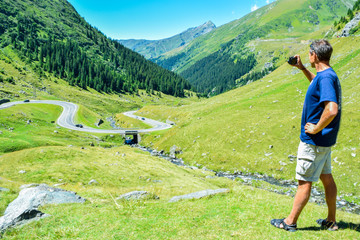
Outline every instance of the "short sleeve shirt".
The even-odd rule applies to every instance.
[[[300,140],[304,142],[313,145],[325,147],[329,147],[335,144],[340,125],[341,113],[341,87],[340,82],[336,74],[332,68],[329,68],[321,72],[318,72],[316,76],[312,81],[309,86],[307,91],[304,103],[302,115]],[[305,133],[305,127],[306,123],[310,123],[317,124],[320,119],[325,107],[324,102],[328,101],[334,102],[338,104],[338,113],[331,123],[318,133],[314,135]]]

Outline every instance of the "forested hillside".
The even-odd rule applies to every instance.
[[[42,76],[43,72],[53,73],[58,77],[65,79],[69,84],[79,86],[85,89],[89,87],[104,92],[137,92],[138,89],[155,90],[168,94],[180,97],[184,96],[184,89],[189,89],[190,85],[183,78],[172,72],[164,69],[149,61],[140,55],[126,48],[117,42],[108,38],[98,30],[87,23],[66,0],[37,0],[33,1],[27,0],[1,0],[0,5],[0,48],[11,48],[21,59],[29,64]]]
[[[352,9],[349,9],[346,15],[341,17],[339,20],[334,22],[334,25],[327,35],[330,37],[331,35],[334,36],[341,36],[358,35],[360,32],[360,0],[357,0],[354,5]],[[350,26],[346,27],[349,23],[350,23]]]
[[[249,14],[242,18],[224,25],[207,34],[196,39],[184,49],[175,53],[161,56],[154,61],[168,69],[175,70],[206,94],[210,92],[217,94],[260,78],[280,65],[285,61],[292,49],[303,41],[323,37],[333,24],[348,12],[349,8],[353,7],[355,0],[278,0]],[[254,55],[257,64],[247,66],[247,72],[234,74],[235,65]],[[265,43],[275,40],[292,42],[290,44],[282,42],[275,46],[268,47]],[[263,47],[259,49],[253,46],[255,41],[264,41]],[[219,81],[218,76],[225,78],[223,81]],[[217,59],[217,63],[223,64],[214,64],[213,59]],[[217,73],[212,75],[208,74],[209,71]]]

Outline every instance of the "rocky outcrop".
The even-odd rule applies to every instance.
[[[222,193],[227,193],[231,190],[227,189],[218,189],[216,190],[205,190],[189,194],[178,196],[174,196],[176,197],[171,198],[169,202],[175,202],[186,199],[198,199]]]
[[[134,191],[122,195],[115,199],[118,200],[144,200],[155,199],[159,199],[159,197],[154,194],[150,193],[146,191]]]
[[[352,29],[357,26],[358,26],[358,25],[360,21],[360,13],[357,13],[351,21],[346,24],[341,34],[341,37],[348,37],[350,34],[351,29]]]
[[[83,203],[87,200],[75,194],[75,192],[67,191],[62,189],[50,187],[45,184],[35,185],[37,186],[32,185],[24,186],[20,192],[18,197],[12,202],[8,206],[5,211],[4,216],[0,217],[0,235],[7,229],[19,225],[25,224],[31,221],[38,220],[45,217],[50,215],[40,212],[38,208],[47,204],[77,203]]]

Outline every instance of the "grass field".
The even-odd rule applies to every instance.
[[[4,154],[0,159],[1,178],[0,185],[11,190],[1,193],[0,208],[1,213],[10,201],[16,198],[20,185],[30,183],[63,184],[61,188],[77,192],[81,196],[87,199],[86,204],[68,204],[42,207],[40,210],[52,216],[22,227],[10,230],[4,234],[3,239],[147,239],[281,239],[357,239],[359,232],[360,216],[339,211],[338,218],[342,228],[339,232],[321,231],[316,225],[315,220],[326,215],[326,208],[313,204],[309,204],[302,215],[298,225],[301,231],[290,233],[273,228],[269,222],[272,218],[284,217],[290,210],[292,198],[261,190],[222,178],[205,178],[214,174],[200,170],[192,170],[176,166],[166,161],[125,146],[111,149],[68,147],[41,147]],[[175,203],[168,202],[171,197],[207,189],[216,189],[218,188],[231,188],[231,193],[195,200],[182,201]],[[159,196],[160,200],[149,200],[137,202],[114,200],[117,196],[134,190],[146,190]],[[100,184],[92,185],[87,184],[93,178]],[[20,174],[18,170],[25,170],[26,174]]]
[[[273,228],[269,223],[272,218],[284,218],[290,211],[293,199],[288,196],[276,194],[224,178],[213,178],[214,172],[179,167],[134,148],[123,145],[124,140],[119,135],[90,134],[59,128],[54,124],[62,109],[56,106],[41,104],[26,104],[0,111],[0,187],[9,188],[10,192],[0,192],[0,215],[2,215],[7,205],[18,196],[20,185],[32,183],[61,184],[60,188],[74,191],[88,200],[85,204],[70,204],[54,206],[45,206],[40,210],[52,216],[25,226],[7,231],[3,239],[329,239],[359,239],[360,216],[338,210],[338,219],[341,228],[339,232],[320,231],[314,220],[326,216],[326,207],[310,203],[305,209],[297,225],[301,231],[290,233]],[[1,49],[0,54],[0,75],[4,78],[13,77],[14,83],[0,82],[0,97],[13,100],[38,99],[51,99],[75,102],[81,105],[76,121],[91,126],[100,118],[114,117],[121,112],[141,108],[140,112],[143,116],[163,121],[170,120],[177,124],[172,129],[142,135],[142,144],[168,152],[175,145],[184,153],[177,155],[190,165],[225,171],[259,172],[280,179],[294,179],[295,164],[287,156],[296,155],[302,106],[308,84],[300,72],[286,64],[259,81],[209,99],[199,99],[192,97],[180,99],[164,95],[150,95],[143,91],[133,95],[123,94],[102,94],[90,89],[84,90],[67,85],[64,81],[49,75],[40,77],[24,63],[9,49]],[[360,140],[357,131],[359,125],[360,77],[360,52],[353,46],[359,46],[359,36],[332,40],[334,51],[332,64],[341,79],[343,94],[343,117],[338,142],[333,149],[333,172],[338,185],[339,195],[351,202],[360,203],[359,178],[360,161],[358,160]],[[169,203],[171,197],[207,189],[230,188],[230,193],[202,199]],[[120,195],[135,190],[146,190],[158,195],[161,199],[136,202],[114,201]],[[307,46],[297,42],[295,47],[287,52],[298,51],[305,63],[307,58]],[[118,121],[127,126],[144,127],[121,116]],[[263,41],[253,41],[256,51],[267,48]],[[88,184],[93,178],[100,184],[94,185]],[[274,40],[269,47],[276,49],[276,44]],[[109,128],[107,122],[101,128]]]
[[[302,106],[307,88],[308,82],[300,72],[285,63],[271,74],[256,82],[218,96],[191,105],[174,108],[165,106],[146,106],[140,111],[144,116],[163,120],[169,118],[175,120],[177,126],[166,132],[161,138],[157,138],[156,134],[149,134],[143,142],[161,150],[169,151],[170,147],[175,145],[184,152],[180,156],[190,164],[200,164],[214,170],[253,172],[263,173],[281,179],[294,179],[295,164],[287,156],[296,155],[297,147],[299,140]],[[360,167],[360,161],[358,160],[360,140],[356,130],[360,120],[358,114],[360,110],[356,103],[360,100],[359,91],[359,81],[360,71],[358,63],[360,59],[359,51],[352,48],[359,44],[360,38],[336,39],[332,41],[334,52],[332,64],[341,79],[343,94],[343,116],[337,144],[333,147],[333,172],[339,184],[340,194],[353,196],[352,200],[359,203],[359,185],[358,171]],[[304,62],[307,63],[307,46],[299,52]]]

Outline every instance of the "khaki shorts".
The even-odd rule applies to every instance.
[[[314,182],[318,181],[321,174],[331,174],[331,147],[322,147],[316,146],[302,142],[300,142],[298,150],[296,172],[296,179],[304,181]]]

